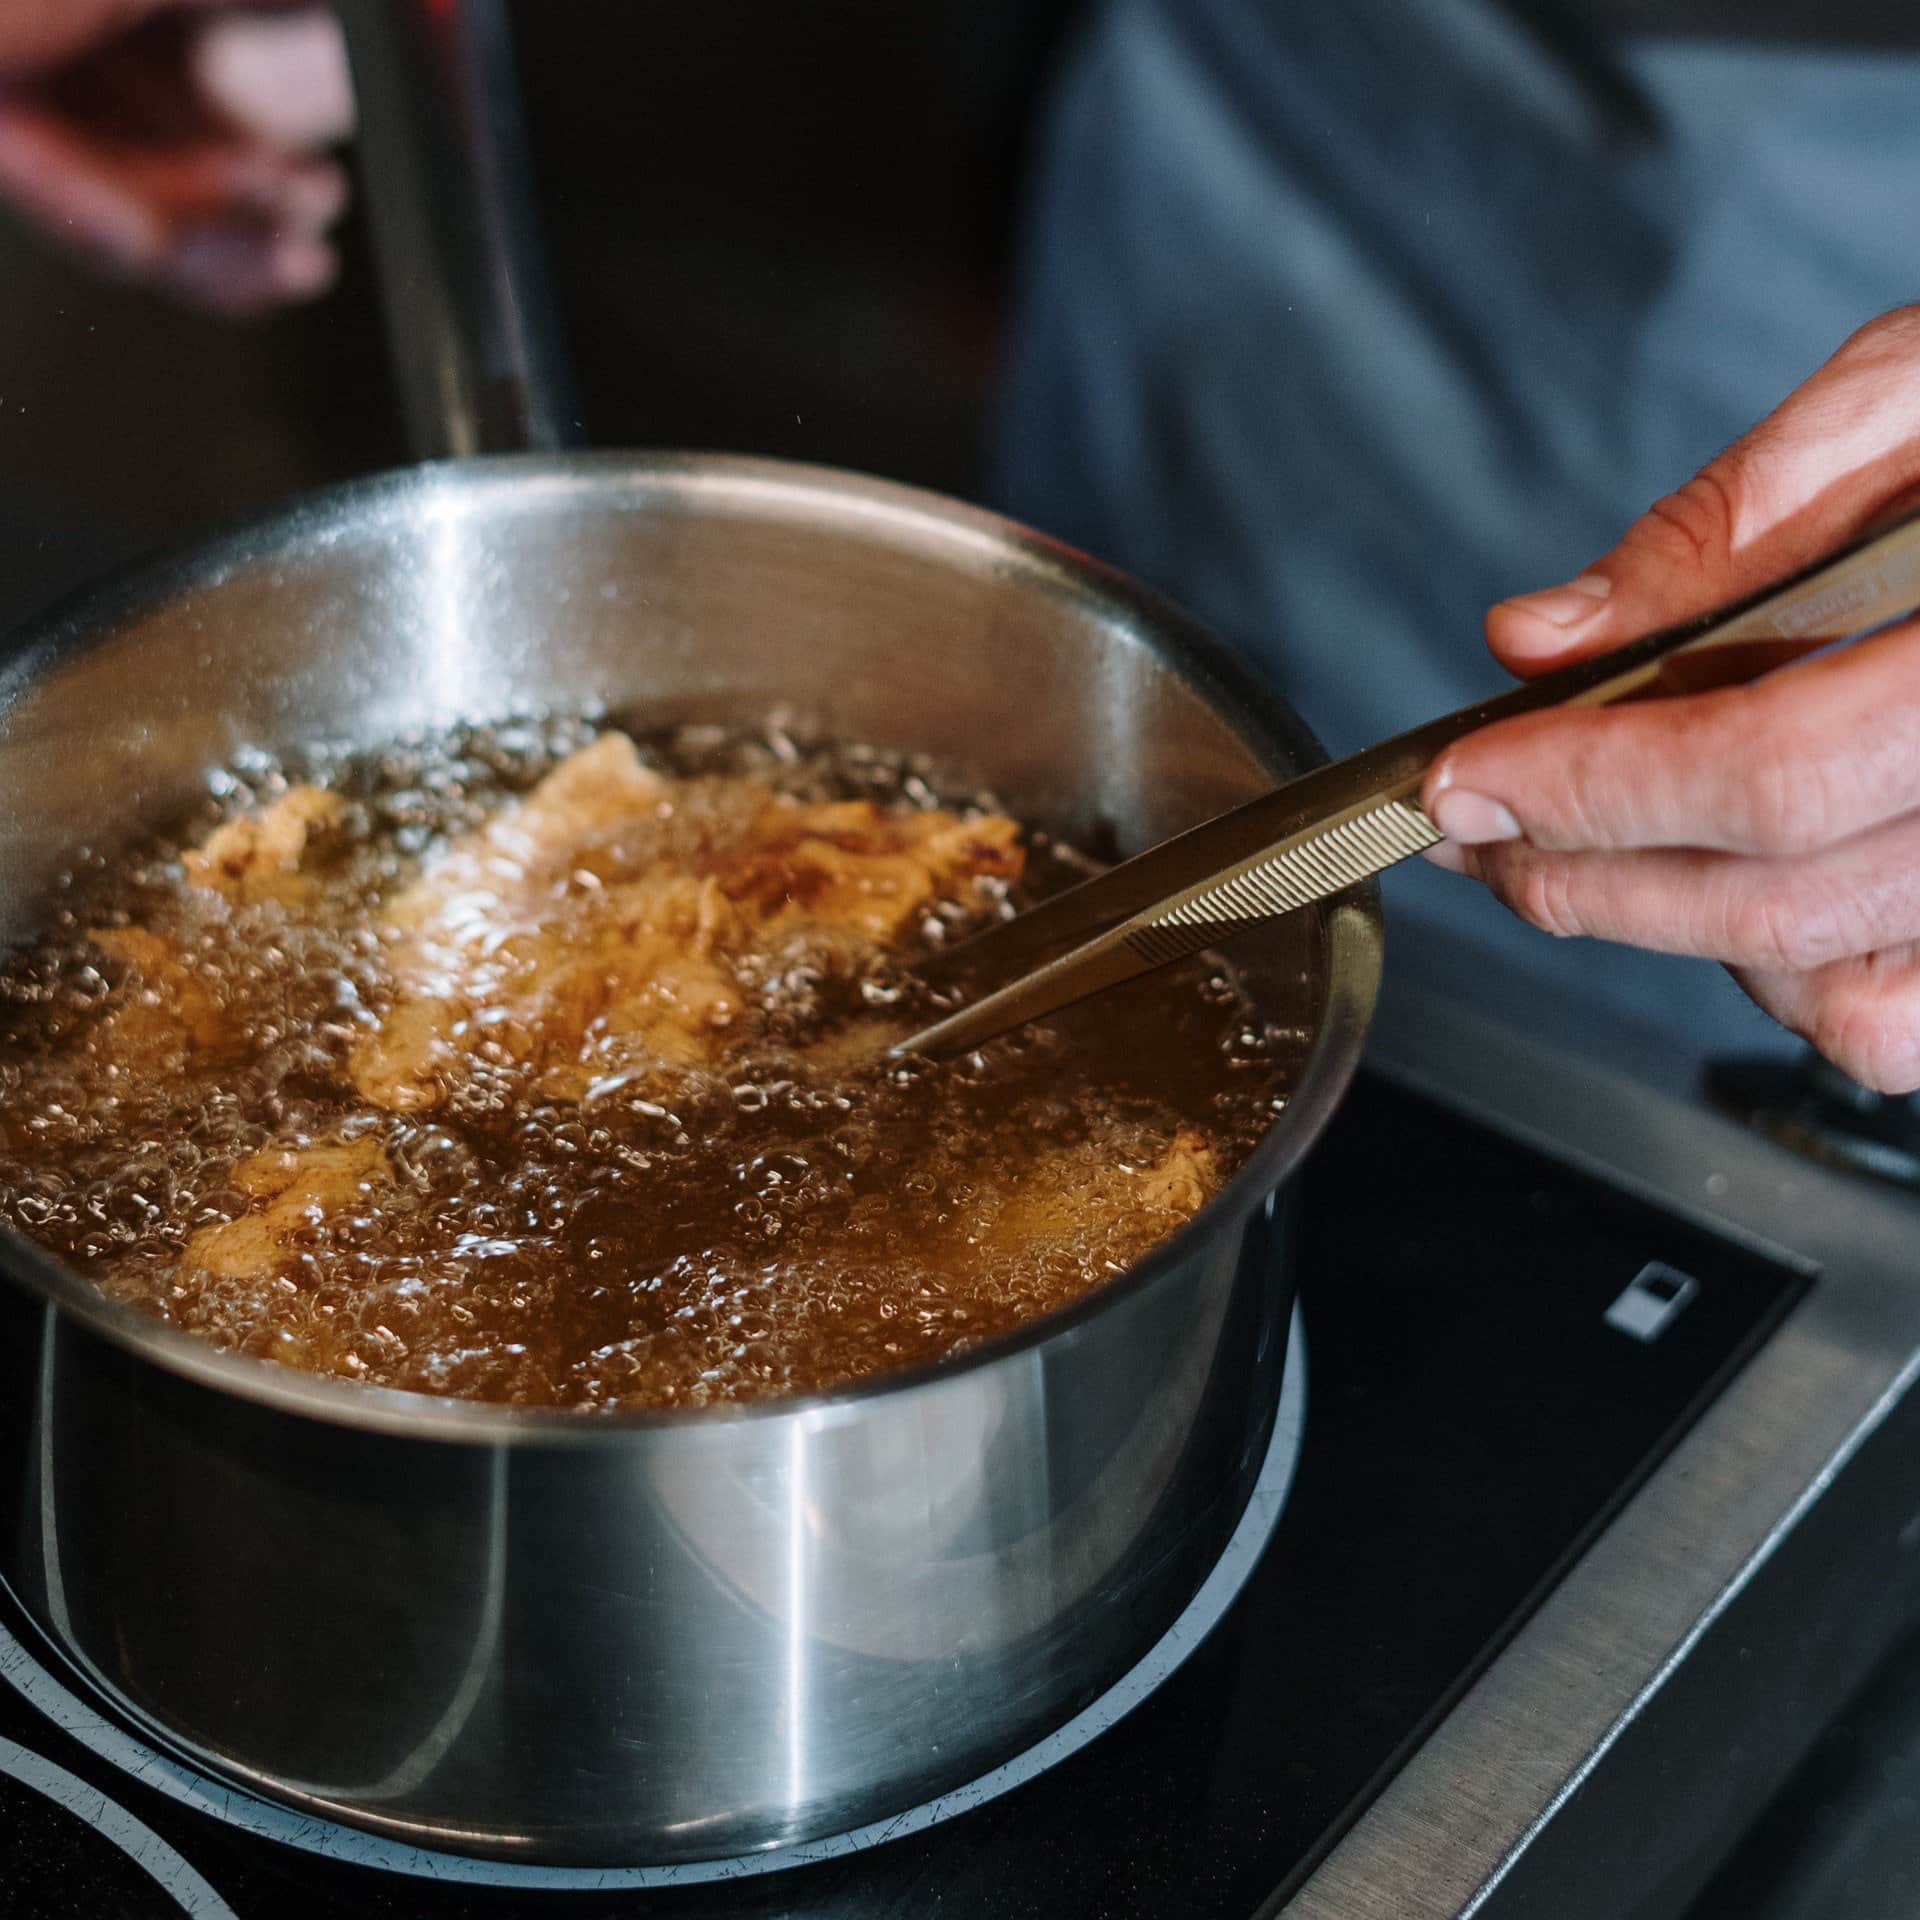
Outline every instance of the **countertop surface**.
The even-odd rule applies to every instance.
[[[1518,1133],[1588,1157],[1670,1205],[1813,1263],[1819,1281],[1288,1908],[1303,1920],[1454,1915],[1635,1915],[1768,1916],[1858,1914],[1914,1912],[1903,1841],[1912,1840],[1920,1686],[1904,1646],[1920,1597],[1905,1471],[1908,1388],[1920,1370],[1920,1202],[1812,1167],[1675,1096],[1601,1064],[1608,1037],[1550,1033],[1558,1011],[1502,997],[1497,1018],[1433,996],[1391,965],[1373,1053],[1409,1083],[1462,1096]],[[1625,1845],[1617,1872],[1595,1873],[1593,1861]],[[1770,1812],[1795,1756],[1811,1753]]]

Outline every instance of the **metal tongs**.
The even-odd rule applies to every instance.
[[[1746,682],[1840,640],[1857,637],[1920,608],[1920,519],[1920,512],[1881,528],[1808,568],[1730,607],[1561,669],[1296,778],[1267,795],[1160,844],[964,943],[926,968],[929,977],[1001,983],[895,1047],[893,1052],[940,1056],[966,1051],[1018,1026],[1224,941],[1247,925],[1289,913],[1343,891],[1444,838],[1414,800],[1432,763],[1453,743],[1497,721],[1557,706],[1598,706]]]

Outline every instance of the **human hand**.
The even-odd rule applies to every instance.
[[[1749,686],[1604,710],[1553,710],[1492,726],[1443,754],[1424,782],[1423,804],[1449,839],[1429,857],[1479,878],[1523,918],[1556,935],[1586,934],[1723,961],[1762,1007],[1856,1079],[1888,1093],[1920,1089],[1920,620],[1909,620],[1848,648],[1791,666]],[[1715,608],[1812,562],[1920,492],[1920,306],[1872,321],[1760,425],[1639,520],[1615,549],[1572,584],[1502,602],[1486,618],[1490,646],[1509,669],[1528,677]]]
[[[338,28],[324,8],[223,4],[223,0],[0,0],[0,196],[46,232],[108,272],[148,282],[187,302],[237,317],[316,295],[330,285],[338,264],[326,236],[347,202],[346,174],[324,151],[352,130],[351,89]]]

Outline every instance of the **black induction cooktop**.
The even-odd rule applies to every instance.
[[[757,1920],[927,1915],[1059,1920],[1252,1916],[1278,1907],[1812,1278],[1803,1270],[1685,1221],[1382,1078],[1364,1074],[1296,1189],[1295,1245],[1307,1358],[1304,1432],[1284,1509],[1231,1603],[1167,1680],[1090,1743],[982,1805],[836,1858],[690,1885],[645,1885],[619,1869],[551,1875],[551,1884],[347,1835],[192,1775],[116,1721],[0,1595],[0,1910],[15,1917],[384,1915],[753,1916]]]

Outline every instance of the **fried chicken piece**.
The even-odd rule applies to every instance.
[[[624,1015],[635,1037],[649,1035],[676,1055],[688,1052],[683,1030],[693,1022],[730,1017],[737,1000],[731,984],[706,965],[722,898],[691,883],[629,882],[606,887],[582,857],[623,827],[652,816],[670,790],[623,735],[610,732],[560,763],[521,801],[453,845],[389,905],[383,919],[402,934],[392,953],[395,999],[380,1027],[354,1050],[349,1073],[362,1095],[390,1111],[420,1111],[437,1105],[474,1054],[539,1065],[564,1080],[565,1054],[573,1055],[582,1089],[596,1076],[580,1057]]]
[[[665,813],[676,788],[642,764],[630,740],[610,733],[562,762],[521,802],[453,846],[390,904],[385,919],[401,933],[392,953],[394,997],[386,1018],[352,1055],[351,1079],[367,1100],[393,1111],[433,1108],[477,1059],[521,1066],[550,1098],[580,1099],[599,1080],[637,1070],[712,1064],[745,1003],[733,962],[768,939],[832,933],[861,953],[897,937],[919,912],[984,876],[1016,876],[1022,861],[1014,822],[994,816],[968,821],[944,812],[891,815],[869,801],[810,806],[763,791],[715,846],[697,835],[671,855],[643,829]]]
[[[811,805],[774,796],[760,812],[748,843],[720,871],[726,895],[772,932],[808,927],[852,934],[871,944],[890,944],[938,899],[953,899],[983,879],[1016,880],[1024,867],[1017,823],[996,814],[966,820],[941,810],[891,814],[869,800]]]
[[[349,1076],[358,1092],[375,1106],[398,1114],[423,1111],[439,1105],[448,1092],[448,1082],[466,1054],[460,1038],[469,1011],[464,1001],[419,992],[399,996],[374,1033],[355,1045],[349,1060]]]
[[[1159,1161],[1138,1173],[1137,1194],[1142,1205],[1187,1216],[1197,1211],[1219,1186],[1218,1163],[1204,1135],[1191,1128],[1180,1129]]]
[[[126,967],[130,978],[121,986],[100,1030],[100,1044],[107,1057],[128,1068],[155,1072],[166,1061],[193,1054],[218,1058],[231,1054],[241,1042],[208,986],[188,964],[176,942],[143,928],[131,927],[92,929],[87,937],[94,946]]]
[[[653,1061],[688,1067],[709,1058],[712,1039],[732,1023],[742,1006],[740,989],[721,957],[740,937],[738,918],[714,881],[667,874],[606,889],[563,943],[548,934],[531,962],[548,1055],[543,1090],[575,1098],[596,1078]]]
[[[392,1177],[392,1167],[380,1142],[369,1135],[353,1139],[265,1149],[236,1163],[229,1178],[256,1204],[231,1221],[199,1229],[188,1241],[181,1260],[181,1271],[201,1270],[227,1278],[265,1278],[300,1245],[301,1239],[327,1220],[361,1204]]]
[[[245,1042],[177,940],[143,927],[90,929],[89,942],[128,971],[99,1030],[99,1045],[109,1058],[127,1069],[153,1073],[184,1056],[227,1058],[239,1051]],[[314,833],[336,823],[345,807],[339,796],[312,786],[296,786],[267,807],[225,823],[182,859],[190,884],[239,904],[299,898],[309,883],[300,869]]]
[[[992,1212],[960,1222],[972,1246],[1016,1256],[1040,1244],[1067,1244],[1084,1237],[1089,1222],[1137,1236],[1141,1252],[1199,1209],[1219,1186],[1217,1162],[1204,1136],[1194,1129],[1180,1129],[1159,1159],[1143,1167],[1098,1159],[1092,1146],[1078,1145],[1042,1154],[1019,1183]]]
[[[591,842],[652,814],[670,791],[669,782],[642,763],[630,738],[611,731],[563,760],[524,797],[451,846],[386,907],[384,918],[393,926],[417,932],[428,944],[457,952],[481,947],[508,920],[523,921],[572,875]]]
[[[735,935],[733,912],[713,882],[666,874],[601,890],[573,915],[510,934],[468,969],[449,969],[439,991],[402,995],[382,1025],[352,1056],[351,1075],[364,1097],[392,1111],[420,1111],[438,1104],[464,1066],[476,1055],[529,1069],[549,1097],[578,1099],[598,1080],[642,1065],[698,1065],[709,1056],[709,1037],[731,1022],[742,1006],[738,985],[716,957],[723,935]]]
[[[313,835],[338,823],[346,807],[339,795],[311,785],[296,785],[264,808],[239,815],[216,829],[203,845],[182,855],[189,884],[219,893],[237,905],[272,900],[290,904],[304,895],[310,884],[301,869]]]

